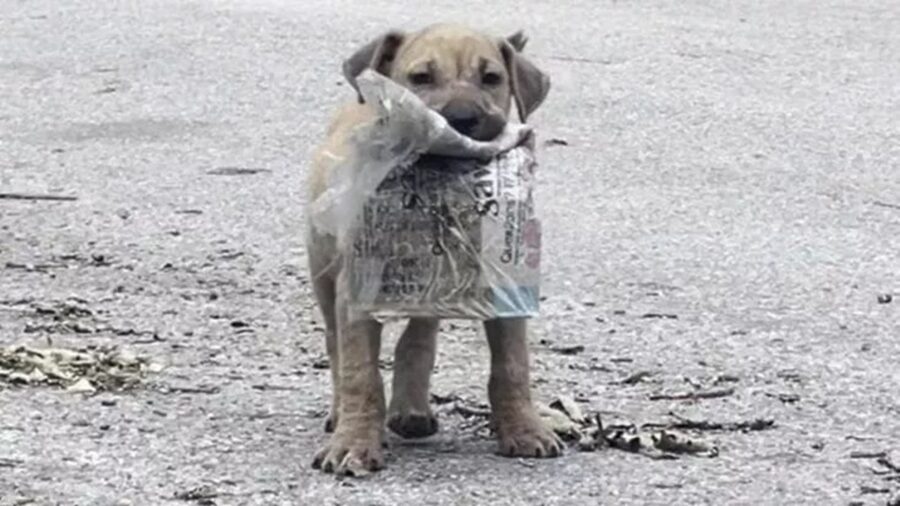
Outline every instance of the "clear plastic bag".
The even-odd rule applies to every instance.
[[[359,127],[353,136],[350,155],[332,171],[327,191],[312,203],[312,218],[316,230],[335,236],[341,256],[344,283],[336,287],[352,311],[383,318],[415,316],[480,319],[536,316],[539,300],[541,230],[533,199],[534,170],[533,137],[526,125],[511,124],[492,142],[478,142],[456,133],[440,115],[427,108],[414,94],[374,72],[366,72],[358,78],[359,93],[378,111],[374,123]]]

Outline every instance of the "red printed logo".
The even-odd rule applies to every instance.
[[[531,219],[526,221],[523,227],[523,240],[526,246],[525,247],[539,249],[541,242],[541,235],[540,224],[537,219]]]

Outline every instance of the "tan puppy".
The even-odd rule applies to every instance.
[[[424,437],[437,432],[437,422],[429,405],[429,382],[435,358],[438,319],[411,318],[395,349],[392,398],[386,415],[383,386],[378,367],[381,325],[373,320],[350,320],[335,287],[343,274],[334,238],[320,233],[310,226],[308,240],[309,258],[314,288],[326,325],[327,344],[333,381],[333,404],[325,430],[334,431],[328,444],[315,456],[313,467],[341,474],[357,474],[383,467],[382,447],[385,421],[393,432],[405,437]],[[365,69],[372,68],[414,91],[428,106],[442,114],[457,131],[479,140],[491,140],[505,127],[514,99],[522,122],[542,103],[549,89],[549,79],[520,54],[527,40],[519,33],[506,39],[496,39],[458,25],[437,25],[413,34],[389,32],[361,48],[344,63],[344,76],[355,86],[355,78]],[[525,319],[507,319],[484,322],[491,354],[489,397],[502,455],[522,457],[548,457],[560,455],[563,447],[554,433],[542,425],[530,397]],[[346,142],[354,128],[373,117],[373,110],[363,103],[352,103],[342,108],[328,130],[327,137],[315,156],[309,182],[313,200],[326,189],[328,173],[347,151]]]

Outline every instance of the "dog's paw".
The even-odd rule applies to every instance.
[[[413,411],[404,413],[399,412],[390,414],[387,424],[391,431],[404,438],[411,439],[424,438],[437,433],[439,426],[437,419],[431,412],[417,412]]]
[[[541,458],[551,458],[561,456],[564,451],[564,445],[560,438],[549,428],[545,425],[535,413],[526,413],[515,417],[505,417],[497,422],[497,431],[499,443],[499,454],[508,457]]]
[[[382,447],[381,429],[362,433],[351,433],[340,431],[333,434],[327,445],[317,453],[312,464],[313,468],[322,470],[327,473],[334,473],[341,476],[363,477],[384,467],[384,457]]]

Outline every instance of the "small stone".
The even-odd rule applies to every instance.
[[[151,373],[157,373],[161,372],[164,368],[165,366],[159,363],[153,362],[148,365],[147,366],[147,371]]]
[[[137,356],[132,352],[126,350],[122,350],[118,352],[116,358],[118,363],[122,365],[128,366],[136,364],[138,361]]]
[[[892,302],[893,300],[893,295],[889,293],[888,294],[884,294],[878,295],[877,299],[878,303],[883,304],[888,304]]]

